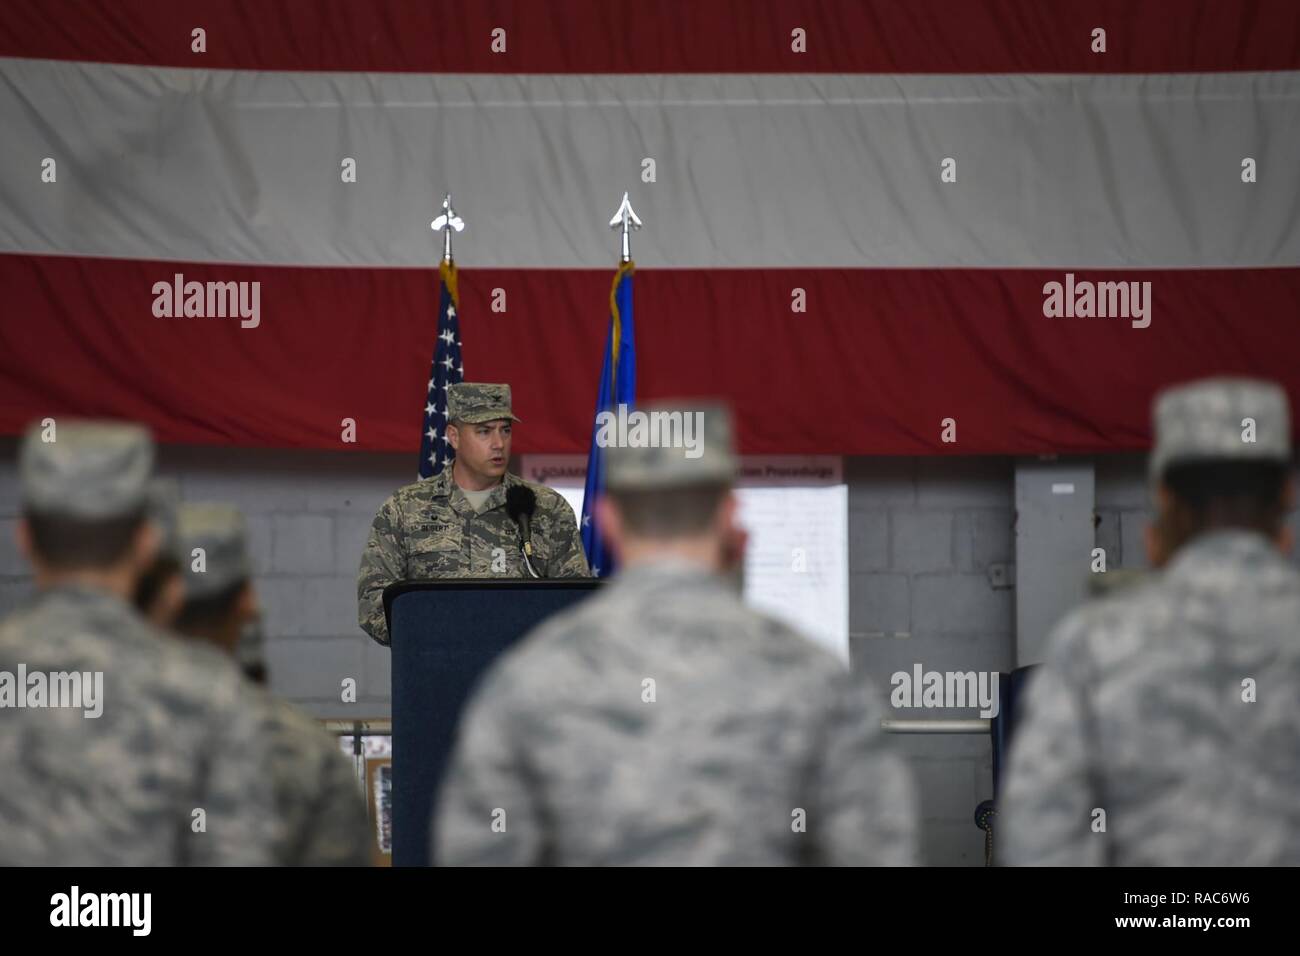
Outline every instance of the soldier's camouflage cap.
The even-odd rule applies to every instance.
[[[147,516],[157,525],[160,534],[159,555],[179,559],[179,549],[177,545],[177,512],[180,505],[180,484],[175,478],[165,477],[156,477],[148,483],[146,495]]]
[[[1149,462],[1149,474],[1152,480],[1158,480],[1168,467],[1181,462],[1218,460],[1287,462],[1291,455],[1291,428],[1288,398],[1282,387],[1268,381],[1243,378],[1215,378],[1201,380],[1165,389],[1157,395],[1153,405],[1154,445]]]
[[[177,535],[187,599],[211,597],[250,577],[251,571],[244,518],[234,506],[210,503],[186,503],[178,508]],[[195,548],[203,548],[202,570],[195,570],[196,558],[193,552]]]
[[[472,383],[462,382],[448,386],[448,421],[457,421],[474,424],[503,419],[521,421],[512,413],[511,387],[507,384]]]
[[[597,438],[605,447],[605,485],[611,491],[652,491],[704,485],[731,485],[734,481],[737,462],[733,450],[731,414],[727,406],[714,402],[675,401],[650,405],[642,409],[603,413],[597,424]]]
[[[122,517],[146,508],[147,488],[154,462],[154,446],[147,429],[134,424],[69,419],[55,421],[48,430],[39,423],[32,424],[25,433],[19,455],[21,499],[25,511],[90,520],[103,520]]]

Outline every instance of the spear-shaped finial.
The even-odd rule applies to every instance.
[[[436,231],[444,231],[444,247],[443,260],[449,262],[453,260],[452,249],[452,230],[463,231],[465,227],[464,221],[456,215],[451,203],[451,195],[448,191],[441,207],[446,211],[431,222],[431,228]]]
[[[629,238],[629,228],[641,229],[643,223],[637,216],[631,206],[627,192],[625,192],[618,210],[610,221],[610,228],[622,227],[622,245],[621,262],[631,262]]]

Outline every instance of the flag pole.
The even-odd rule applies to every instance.
[[[453,209],[451,194],[447,192],[442,204],[443,213],[431,222],[431,229],[444,232],[443,254],[438,267],[442,288],[438,296],[438,313],[435,345],[424,410],[419,465],[420,478],[428,478],[441,472],[455,457],[446,436],[447,416],[447,390],[449,386],[463,380],[463,362],[460,350],[458,310],[459,306],[457,271],[453,256],[452,233],[463,231],[466,225]]]
[[[609,330],[596,405],[580,525],[585,553],[594,576],[606,576],[614,570],[612,553],[607,553],[595,516],[594,503],[603,491],[603,446],[599,439],[600,415],[635,403],[635,365],[632,290],[632,281],[635,265],[631,258],[630,231],[643,227],[625,191],[618,209],[608,225],[621,230],[621,259],[616,270],[609,294]]]
[[[617,394],[617,361],[621,348],[622,324],[617,299],[618,290],[625,275],[631,273],[634,267],[630,253],[630,230],[634,228],[639,230],[643,224],[631,206],[628,193],[625,191],[618,209],[609,224],[611,228],[621,228],[621,259],[612,284],[610,293],[611,325],[611,394]]]

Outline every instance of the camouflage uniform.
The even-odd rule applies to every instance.
[[[384,587],[397,581],[442,578],[528,577],[520,552],[520,532],[505,510],[506,491],[514,485],[526,486],[536,494],[536,509],[532,518],[533,566],[543,578],[590,577],[574,514],[566,499],[551,489],[507,473],[477,513],[446,468],[436,476],[404,486],[386,500],[375,517],[358,573],[358,617],[360,626],[381,645],[389,643],[382,598]],[[509,386],[462,383],[449,387],[449,414],[453,419],[473,423],[505,418],[516,420],[510,410]]]
[[[336,740],[312,718],[260,688],[253,689],[250,708],[268,751],[267,776],[273,789],[280,823],[280,837],[275,844],[275,862],[282,866],[370,865],[372,841],[364,799],[351,763],[342,753]],[[185,556],[202,547],[206,559],[202,571],[196,571],[191,560],[184,563],[187,598],[205,598],[221,593],[250,578],[251,567],[242,515],[232,506],[216,504],[185,504],[180,507],[177,520],[177,537],[180,550]]]
[[[0,865],[146,865],[267,863],[278,833],[246,686],[233,667],[211,652],[171,641],[155,630],[118,596],[82,585],[64,584],[42,589],[0,624],[0,671],[15,673],[21,663],[31,672],[103,672],[102,716],[88,719],[80,709],[6,709],[0,716]],[[97,521],[142,512],[153,449],[146,431],[132,426],[68,422],[58,424],[57,441],[44,443],[37,427],[28,431],[19,455],[24,511]]]
[[[1048,659],[1030,684],[1013,747],[999,814],[1000,857],[1011,863],[1059,865],[1297,865],[1300,855],[1300,576],[1265,536],[1249,530],[1206,531],[1181,548],[1151,581],[1075,611],[1061,623],[1049,642]],[[1166,391],[1157,402],[1153,479],[1168,465],[1190,460],[1288,460],[1290,431],[1285,393],[1265,384],[1218,380]],[[1257,441],[1242,444],[1243,417],[1256,419]],[[1245,680],[1255,681],[1257,701],[1245,701]],[[1098,809],[1104,811],[1104,832],[1093,832]]]
[[[353,766],[340,749],[337,739],[328,733],[312,717],[266,692],[259,701],[259,715],[270,753],[271,778],[284,829],[284,839],[277,847],[276,862],[284,866],[367,866],[373,862],[374,837],[369,826],[364,798]]]
[[[876,696],[828,654],[783,624],[744,607],[722,577],[701,565],[668,559],[625,566],[605,590],[540,626],[491,670],[467,709],[439,802],[432,857],[440,864],[683,864],[912,863],[915,856],[915,800],[906,766],[885,744]],[[718,409],[699,462],[656,455],[656,449],[610,449],[607,476],[610,489],[684,486],[683,474],[726,484],[734,470],[724,409]],[[647,679],[654,680],[654,702],[643,700]]]

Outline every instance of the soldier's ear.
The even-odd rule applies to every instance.
[[[257,618],[260,612],[255,591],[250,580],[246,581],[237,598],[237,611],[241,622]]]
[[[157,527],[151,519],[142,521],[133,538],[131,558],[136,568],[142,571],[150,566],[158,554],[161,542],[161,538]]]
[[[25,517],[20,517],[14,528],[14,538],[19,553],[27,563],[32,564],[34,560],[32,536],[29,523]]]
[[[454,422],[448,422],[445,431],[448,441],[453,449],[458,449],[459,445],[459,428]]]
[[[1163,551],[1159,533],[1154,523],[1148,523],[1143,530],[1144,544],[1148,565],[1154,568],[1160,568],[1164,563]]]
[[[1295,505],[1295,485],[1293,477],[1289,474],[1283,483],[1281,494],[1281,512],[1283,519],[1275,538],[1275,543],[1279,551],[1284,555],[1289,556],[1294,548],[1294,533],[1292,528],[1285,520],[1285,516],[1291,512]]]
[[[162,591],[156,600],[150,616],[154,623],[165,629],[170,629],[174,624],[185,602],[185,589],[183,576],[180,572],[170,576],[164,585]]]
[[[621,555],[625,538],[624,526],[621,513],[615,503],[606,495],[601,494],[595,502],[595,512],[601,535],[610,546],[616,557]]]
[[[736,518],[738,507],[738,501],[733,490],[727,490],[723,496],[720,502],[716,519],[717,526],[726,534],[730,534],[733,529],[737,527]]]
[[[1290,556],[1294,547],[1294,534],[1291,527],[1284,523],[1275,537],[1275,541],[1278,551],[1285,556]]]

